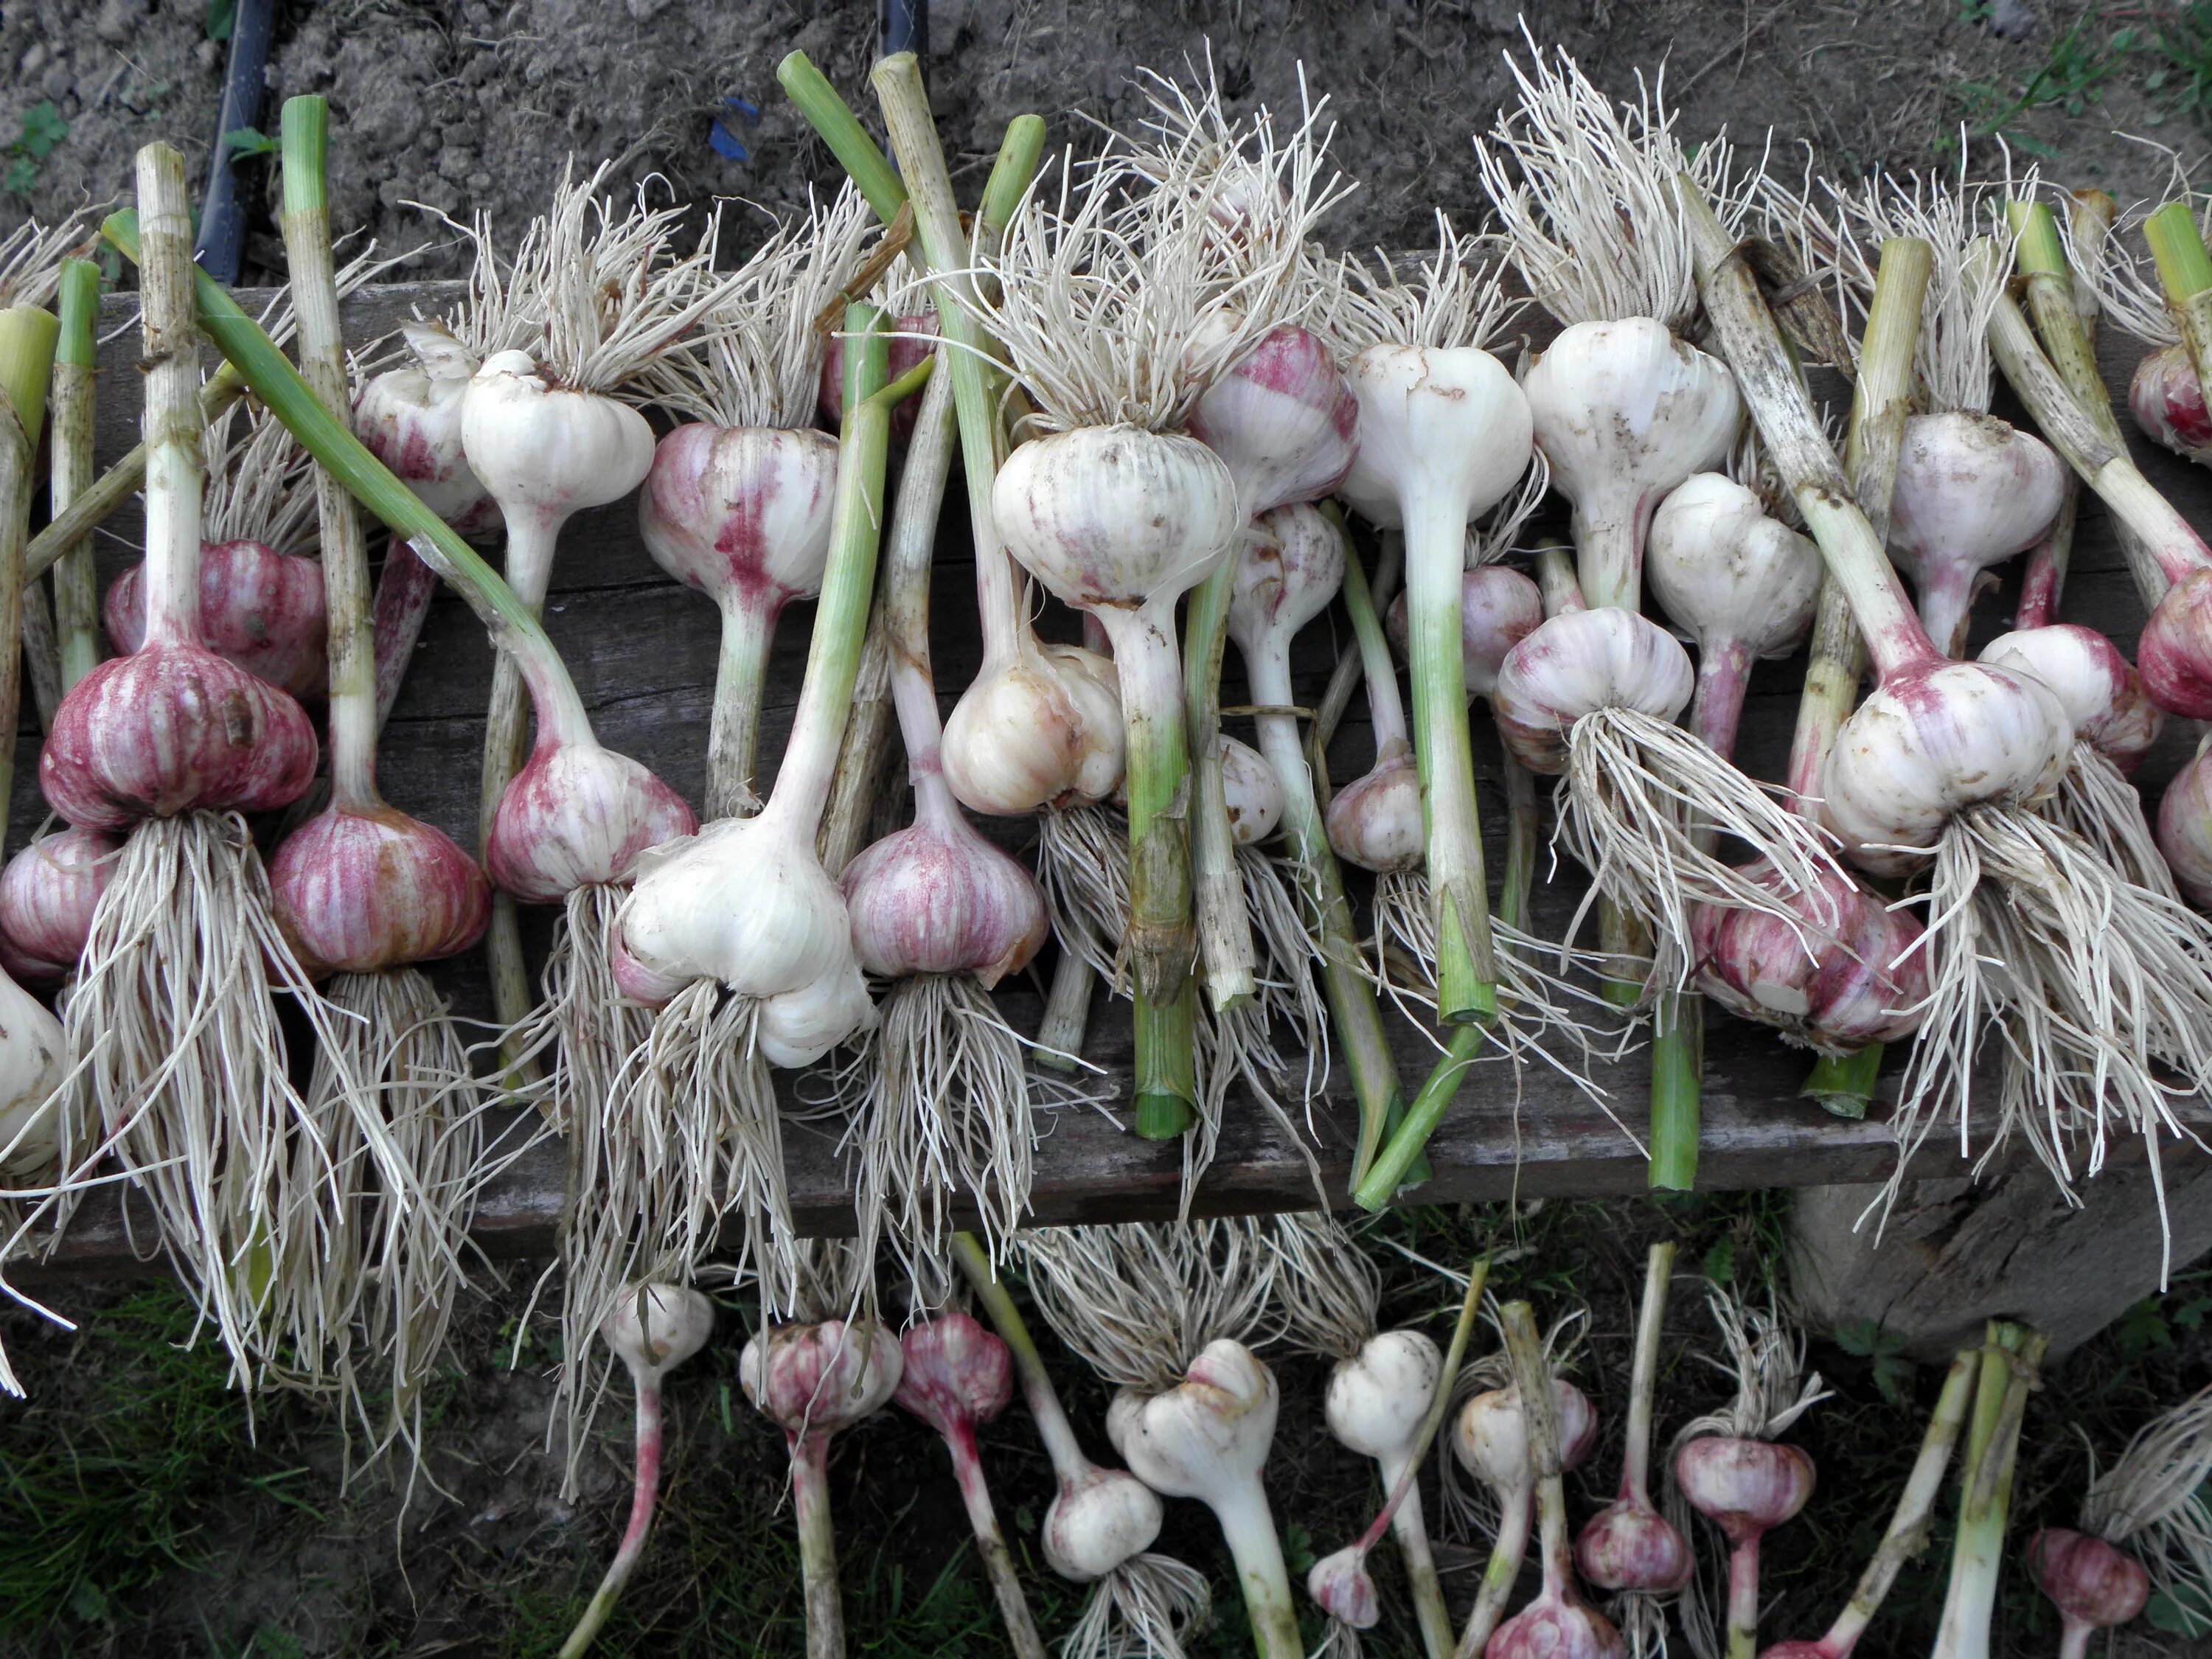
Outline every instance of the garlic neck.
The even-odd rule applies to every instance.
[[[1640,610],[1644,541],[1655,504],[1648,495],[1627,502],[1603,501],[1589,509],[1577,506],[1571,515],[1571,532],[1577,552],[1577,566],[1582,599],[1589,607]]]
[[[508,586],[534,616],[542,614],[549,587],[560,532],[569,516],[567,512],[526,503],[501,510],[506,530],[505,575]]]
[[[1753,654],[1748,644],[1740,639],[1719,637],[1701,641],[1696,686],[1691,709],[1691,725],[1697,736],[1723,760],[1733,758]]]
[[[721,619],[720,653],[710,721],[704,816],[709,822],[728,817],[750,817],[761,810],[757,779],[760,698],[775,629],[783,602],[781,594],[766,603],[759,595],[733,591],[722,596],[719,605]]]
[[[1264,1488],[1255,1471],[1206,1495],[1204,1500],[1214,1512],[1237,1569],[1261,1659],[1304,1659],[1304,1648],[1290,1595],[1288,1574]]]

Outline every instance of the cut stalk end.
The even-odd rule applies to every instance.
[[[2152,253],[2168,304],[2180,308],[2212,287],[2212,253],[2209,253],[2194,217],[2185,202],[2172,202],[2144,221],[2143,234]]]
[[[44,422],[47,394],[60,327],[55,315],[37,306],[18,305],[0,312],[0,390],[3,390],[33,450],[36,448]]]
[[[1870,1103],[1885,1049],[1877,1042],[1841,1057],[1822,1055],[1816,1060],[1800,1091],[1801,1097],[1813,1099],[1832,1115],[1855,1121],[1864,1119]]]

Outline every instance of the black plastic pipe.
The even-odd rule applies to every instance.
[[[225,81],[217,118],[194,257],[200,267],[216,282],[228,285],[238,281],[245,228],[245,209],[238,196],[234,156],[225,137],[234,131],[257,129],[265,94],[265,74],[274,21],[275,0],[236,0]]]

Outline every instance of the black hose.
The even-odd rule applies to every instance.
[[[195,251],[196,262],[216,282],[231,285],[238,281],[245,228],[245,210],[238,197],[234,157],[225,137],[233,131],[257,129],[265,94],[265,75],[274,20],[275,0],[236,0],[227,68]]]
[[[910,51],[926,66],[929,51],[928,38],[929,0],[879,0],[879,57]]]

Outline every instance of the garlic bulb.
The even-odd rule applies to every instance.
[[[738,1379],[748,1401],[795,1439],[824,1437],[872,1415],[890,1401],[902,1380],[903,1360],[898,1340],[875,1322],[833,1320],[777,1325],[748,1340],[738,1358]]]
[[[1796,923],[1758,911],[1700,906],[1692,914],[1692,945],[1698,990],[1732,1014],[1778,1029],[1793,1041],[1826,1054],[1843,1056],[1872,1042],[1899,1042],[1916,1031],[1929,988],[1922,923],[1911,911],[1893,907],[1839,871],[1822,871],[1814,889],[1794,894],[1763,860],[1746,871],[1747,876],[1790,904]]]
[[[2212,568],[2199,568],[2176,579],[2152,613],[2137,641],[2136,665],[2148,694],[2166,712],[2189,719],[2212,720]]]
[[[268,867],[275,916],[287,940],[310,973],[366,973],[458,955],[479,941],[489,920],[490,886],[477,863],[441,831],[388,806],[365,808],[334,805],[294,831],[282,844]]]
[[[2156,824],[2157,844],[2181,893],[2199,908],[2212,908],[2212,763],[2207,760],[2212,740],[2208,740],[2169,784],[2161,801]]]
[[[0,869],[0,969],[22,983],[58,982],[75,970],[90,933],[94,910],[112,872],[122,844],[112,836],[98,830],[71,829],[35,839]]]
[[[2076,1659],[2087,1652],[2089,1642],[2095,1631],[2112,1629],[2133,1621],[2148,1603],[2152,1587],[2149,1576],[2139,1563],[2102,1538],[2063,1528],[2039,1529],[2028,1541],[2025,1557],[2041,1589],[2060,1610],[2063,1626],[2060,1652],[2063,1659]]]
[[[776,1066],[805,1066],[873,1024],[873,1009],[859,963],[842,896],[821,866],[811,842],[793,836],[772,806],[754,819],[720,819],[690,835],[645,852],[635,860],[634,886],[617,921],[623,949],[645,973],[674,987],[707,977],[762,1004],[758,1030],[762,1053]]]
[[[281,553],[255,540],[203,544],[200,556],[199,625],[203,641],[217,654],[296,697],[319,696],[325,689],[326,675],[326,620],[321,568],[315,560]],[[103,601],[102,623],[111,641],[120,653],[134,653],[143,644],[146,632],[143,567],[134,566],[112,583]]]
[[[1461,608],[1463,676],[1468,701],[1489,700],[1507,653],[1546,619],[1542,597],[1537,584],[1520,571],[1501,564],[1480,564],[1467,569],[1462,575]],[[1390,636],[1401,658],[1408,654],[1406,598],[1401,592],[1393,602],[1387,617]]]
[[[1237,483],[1240,511],[1248,520],[1285,505],[1317,500],[1334,492],[1353,463],[1360,407],[1325,341],[1306,329],[1285,323],[1268,331],[1226,372],[1216,377],[1195,404],[1187,426],[1189,432],[1223,459]]]
[[[495,884],[526,903],[552,903],[585,885],[616,883],[625,878],[645,851],[694,832],[697,822],[687,805],[647,769],[585,738],[563,741],[544,727],[532,757],[502,794],[487,842],[486,868]]]
[[[721,659],[709,732],[710,819],[758,810],[753,780],[760,690],[775,626],[787,603],[819,593],[830,550],[838,453],[836,441],[820,432],[714,426],[694,422],[678,427],[659,443],[639,497],[639,527],[649,553],[667,574],[715,601],[721,616]]]
[[[1056,1574],[1074,1583],[1087,1583],[1103,1577],[1148,1548],[1157,1537],[1164,1518],[1159,1499],[1152,1489],[1128,1472],[1087,1463],[1079,1477],[1062,1476],[1039,1534],[1048,1564]]]
[[[1695,678],[1686,652],[1666,630],[1632,610],[1605,608],[1565,613],[1543,623],[1511,650],[1501,667],[1491,702],[1501,737],[1524,765],[1539,773],[1558,775],[1567,770],[1570,732],[1576,720],[1601,708],[1626,708],[1669,723],[1689,704]]]
[[[963,816],[940,775],[934,774],[916,780],[915,823],[867,846],[849,863],[840,879],[858,964],[868,973],[892,980],[921,974],[974,973],[987,988],[1029,963],[1050,933],[1043,899],[1030,871],[983,837]]]
[[[1255,844],[1273,834],[1282,818],[1285,800],[1283,785],[1271,764],[1255,749],[1235,738],[1221,738],[1221,760],[1231,837],[1237,845]]]
[[[1676,338],[1663,324],[1648,316],[1571,324],[1530,367],[1523,379],[1536,444],[1549,462],[1553,485],[1573,504],[1573,533],[1585,599],[1594,607],[1635,609],[1638,602],[1645,536],[1658,503],[1690,476],[1717,465],[1735,437],[1741,410],[1733,376],[1718,360]]]
[[[40,786],[49,805],[75,826],[117,830],[148,817],[167,817],[195,808],[264,811],[289,804],[306,790],[314,774],[319,749],[313,726],[295,700],[195,642],[156,636],[131,655],[111,659],[94,668],[65,696],[40,755]]]
[[[888,330],[886,382],[896,381],[915,368],[933,350],[938,321],[933,312],[902,313],[884,319]],[[834,434],[842,421],[846,342],[841,335],[832,333],[824,349],[817,385],[817,416],[823,426]],[[903,446],[912,434],[921,406],[919,399],[908,399],[891,411],[889,438],[894,446]]]
[[[2164,713],[2151,701],[2138,674],[2115,646],[2102,635],[2078,624],[2058,624],[2009,632],[1994,640],[1978,654],[1979,661],[2017,669],[2034,677],[2057,694],[2074,728],[2076,740],[2088,744],[2124,774],[2132,773],[2157,740],[2164,724]]]
[[[657,1283],[626,1287],[601,1324],[600,1335],[633,1372],[662,1373],[684,1363],[703,1348],[712,1332],[714,1313],[712,1303],[698,1291]]]
[[[643,482],[652,465],[655,446],[651,428],[641,413],[611,398],[562,387],[546,380],[528,353],[507,349],[487,357],[471,379],[463,398],[461,428],[466,461],[499,505],[507,528],[508,582],[527,605],[543,604],[557,532],[574,512],[617,501]]]
[[[1716,753],[1731,757],[1752,662],[1786,656],[1802,641],[1811,623],[1824,571],[1815,544],[1767,515],[1756,493],[1717,473],[1699,473],[1685,481],[1660,506],[1650,527],[1647,566],[1651,589],[1668,617],[1695,639],[1698,647],[1698,731]]]
[[[1048,805],[1069,805],[1103,799],[1121,783],[1123,750],[1119,702],[1111,665],[1078,647],[1036,645],[995,665],[988,663],[946,717],[942,758],[945,775],[958,801],[972,810],[994,816],[1019,816]]]
[[[1830,752],[1824,773],[1822,815],[1854,860],[1875,874],[1903,874],[1923,861],[1914,849],[1933,848],[1954,812],[1984,801],[2032,807],[2053,793],[2068,763],[2074,734],[2061,700],[2039,680],[2011,667],[1930,660],[1892,671],[1844,725]]]
[[[1419,870],[1424,859],[1424,835],[1418,767],[1410,745],[1400,738],[1378,756],[1375,766],[1332,796],[1325,817],[1329,842],[1338,855],[1361,867],[1381,874]]]
[[[1527,467],[1534,428],[1528,399],[1497,358],[1477,348],[1435,349],[1385,343],[1361,350],[1345,373],[1359,402],[1358,451],[1339,491],[1367,521],[1383,528],[1407,528],[1410,537],[1418,520],[1433,533],[1448,533],[1455,550],[1463,539],[1466,524],[1502,499]]]
[[[2207,410],[2203,392],[2186,343],[2178,343],[2146,355],[2139,362],[2130,382],[2130,409],[2140,429],[2157,443],[2186,459],[2203,463],[2212,459],[2212,413]]]
[[[2063,501],[2068,469],[2042,441],[1994,416],[1965,410],[1909,416],[1898,460],[1889,533],[1889,550],[1916,585],[1922,621],[1936,648],[1954,656],[1963,649],[1970,606],[1987,570],[2033,545],[2047,532]]]
[[[54,1176],[65,1151],[80,1157],[87,1149],[81,1133],[70,1133],[65,1148],[63,1130],[72,1097],[61,1092],[69,1068],[69,1048],[59,1020],[37,1000],[5,975],[0,975],[0,1181],[23,1186],[41,1182]]]
[[[462,405],[470,381],[480,366],[476,357],[441,325],[410,321],[401,324],[401,333],[416,362],[370,377],[362,388],[354,410],[354,428],[364,445],[437,514],[466,538],[480,541],[500,528],[500,509],[468,463],[461,430]]]

